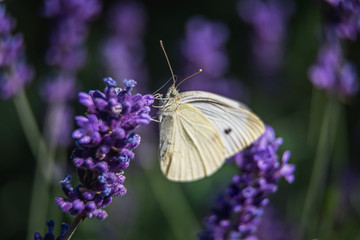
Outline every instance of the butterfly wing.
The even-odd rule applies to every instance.
[[[251,112],[247,106],[237,101],[212,93],[201,91],[189,91],[180,93],[181,103],[184,104],[189,104],[202,112],[204,115],[218,131],[225,146],[226,150],[226,158],[231,157],[249,145],[263,134],[265,130],[264,124],[255,114]]]
[[[210,175],[220,168],[224,161],[226,152],[224,144],[217,130],[202,112],[189,104],[180,104],[174,111],[161,114],[160,133],[160,149],[161,169],[168,179],[175,181],[193,181]]]

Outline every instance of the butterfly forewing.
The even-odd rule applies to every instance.
[[[242,103],[238,101],[216,94],[208,92],[202,91],[187,91],[185,92],[180,92],[179,94],[182,103],[190,103],[198,101],[214,102],[215,101],[232,107],[245,109],[250,110],[249,107]]]
[[[180,104],[174,111],[163,114],[160,126],[160,148],[161,168],[163,172],[170,180],[179,181],[193,181],[210,175],[216,171],[223,164],[226,154],[226,149],[223,141],[217,129],[208,118],[198,109],[190,104]]]
[[[230,157],[249,145],[259,137],[262,135],[265,129],[264,125],[260,119],[243,104],[234,100],[223,97],[212,93],[200,91],[191,91],[180,93],[181,104],[189,104],[202,112],[207,119],[209,120],[219,133],[226,148],[226,158]]]

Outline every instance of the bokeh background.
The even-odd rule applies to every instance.
[[[311,69],[320,61],[321,50],[330,37],[327,28],[332,27],[341,19],[337,8],[325,1],[263,0],[192,1],[188,0],[99,1],[101,6],[85,19],[80,40],[65,31],[62,35],[53,35],[63,16],[52,16],[44,10],[46,1],[5,0],[1,3],[17,22],[15,31],[23,34],[27,61],[34,69],[33,80],[25,89],[36,123],[51,150],[51,168],[46,157],[38,161],[25,132],[30,116],[11,99],[0,101],[1,116],[0,121],[1,170],[0,179],[0,213],[1,239],[30,239],[33,232],[46,233],[46,220],[55,219],[55,233],[59,230],[60,222],[71,223],[72,217],[59,211],[54,201],[55,196],[62,196],[59,182],[68,173],[76,179],[76,173],[69,156],[74,145],[70,135],[74,127],[73,116],[82,114],[86,109],[77,102],[77,92],[104,88],[103,77],[111,76],[121,83],[124,78],[134,78],[138,83],[135,91],[145,94],[154,92],[170,78],[170,72],[158,41],[163,40],[175,73],[180,80],[203,68],[204,72],[186,81],[179,90],[208,90],[243,101],[282,137],[284,142],[279,153],[291,150],[290,162],[296,165],[295,181],[291,184],[281,180],[277,193],[273,194],[258,231],[259,239],[360,239],[360,192],[359,185],[360,129],[359,96],[357,92],[356,76],[353,70],[360,67],[360,45],[355,34],[341,37],[337,45],[343,53],[334,57],[342,63],[351,61],[353,66],[344,81],[355,81],[342,88],[341,84],[332,89],[320,84],[314,85],[314,74]],[[109,216],[106,220],[88,219],[80,225],[73,239],[194,239],[218,194],[224,192],[236,170],[234,163],[228,163],[211,177],[192,183],[171,183],[161,174],[157,157],[158,127],[156,122],[139,130],[142,135],[142,143],[125,174],[128,193],[115,199],[107,209]],[[60,42],[78,42],[79,57],[69,61],[70,66],[63,66],[61,57],[57,64],[48,49]],[[49,177],[39,177],[39,171],[46,171]],[[56,78],[66,71],[67,80]],[[323,77],[325,82],[332,74]],[[156,116],[156,110],[152,110],[152,116]]]

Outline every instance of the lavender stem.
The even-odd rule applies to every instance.
[[[32,240],[33,238],[33,233],[35,229],[42,229],[46,218],[49,195],[49,187],[53,166],[54,165],[53,160],[52,153],[48,152],[47,147],[42,137],[29,103],[25,92],[20,92],[14,99],[14,104],[19,117],[20,122],[31,150],[37,162],[33,184],[29,215],[27,239]]]
[[[156,198],[158,203],[170,226],[176,239],[180,240],[187,239],[191,237],[191,233],[199,229],[199,225],[194,214],[190,208],[188,204],[186,199],[181,191],[178,184],[166,182],[160,178],[164,178],[158,173],[154,173],[149,169],[143,168],[151,188]],[[177,217],[182,215],[182,218]],[[174,204],[176,201],[176,207]]]
[[[330,99],[328,102],[321,125],[321,130],[317,148],[316,155],[313,167],[310,181],[308,191],[307,191],[302,215],[301,219],[299,232],[298,239],[303,239],[305,231],[310,234],[312,230],[308,227],[314,226],[313,230],[317,227],[310,223],[312,223],[311,217],[316,208],[317,204],[321,199],[324,191],[325,180],[328,169],[330,162],[330,152],[333,146],[336,135],[336,128],[338,124],[339,114],[339,108],[338,103],[334,99]]]
[[[71,239],[72,235],[73,235],[77,228],[81,221],[82,222],[85,218],[84,219],[82,215],[81,215],[77,215],[69,227],[69,228],[65,234],[63,238],[63,240],[67,240]]]
[[[37,156],[40,152],[45,151],[46,148],[45,143],[41,136],[41,134],[30,106],[27,98],[25,92],[21,92],[14,98],[14,102],[17,113],[18,113],[20,122],[24,131],[25,136],[29,144],[31,150],[34,156]],[[38,158],[37,157],[38,164],[42,164]]]
[[[310,112],[308,129],[307,136],[307,140],[308,146],[313,149],[317,142],[320,134],[320,130],[319,125],[321,124],[322,118],[325,112],[324,105],[326,105],[326,97],[324,92],[320,91],[314,87],[313,86],[311,97],[310,104]]]

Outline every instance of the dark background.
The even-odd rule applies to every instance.
[[[230,33],[226,48],[230,64],[229,73],[247,87],[246,103],[268,124],[274,128],[278,136],[285,139],[279,154],[288,149],[292,152],[291,163],[296,164],[295,181],[292,185],[281,180],[277,194],[272,195],[270,202],[274,220],[280,222],[280,229],[287,238],[276,238],[274,234],[262,239],[294,239],[300,226],[305,201],[315,160],[319,155],[318,147],[320,131],[323,124],[324,110],[329,102],[333,101],[338,111],[339,121],[328,130],[334,132],[332,143],[325,146],[327,162],[321,172],[312,173],[318,175],[324,174],[324,179],[313,207],[310,218],[311,224],[305,228],[304,239],[360,239],[359,229],[360,225],[359,154],[360,144],[359,99],[358,95],[344,103],[314,88],[307,75],[308,68],[314,63],[319,45],[317,35],[326,15],[327,8],[323,1],[296,1],[294,10],[288,22],[287,37],[284,43],[285,54],[282,69],[272,78],[262,76],[254,69],[250,51],[252,28],[239,17],[235,9],[236,1],[195,1],[181,0],[165,1],[143,1],[147,15],[147,28],[144,40],[145,50],[145,62],[149,71],[149,86],[148,93],[155,91],[171,76],[159,44],[159,39],[164,41],[175,72],[181,79],[185,77],[181,72],[183,62],[179,48],[179,39],[184,38],[184,26],[188,19],[199,14],[210,20],[221,21],[228,26]],[[138,154],[148,159],[135,157],[130,168],[126,170],[128,194],[115,199],[107,209],[109,217],[104,221],[86,219],[79,227],[73,239],[182,239],[192,239],[200,228],[202,219],[209,211],[216,195],[224,191],[236,169],[233,164],[227,164],[213,176],[197,182],[182,184],[170,182],[160,173],[156,156],[158,136],[155,129],[145,138],[155,144],[149,146],[151,154]],[[0,120],[1,171],[0,178],[0,222],[2,239],[25,239],[28,231],[45,233],[45,222],[36,224],[41,228],[28,230],[30,202],[36,162],[24,135],[12,100],[0,102],[1,115]],[[39,90],[49,69],[44,63],[44,56],[48,46],[48,37],[52,24],[39,14],[43,1],[4,0],[7,10],[17,21],[16,31],[24,34],[28,62],[34,66],[36,73],[34,81],[25,89],[40,129],[43,125],[45,111],[43,102],[39,95]],[[108,76],[101,61],[99,45],[108,33],[106,17],[109,9],[115,1],[104,1],[102,14],[92,23],[87,44],[89,53],[86,66],[78,73],[79,90],[87,92],[91,89],[103,89],[102,77]],[[73,145],[58,152],[57,158],[68,163],[59,173],[55,172],[51,186],[49,208],[46,220],[56,219],[55,233],[58,229],[60,221],[70,222],[72,217],[66,214],[60,215],[52,198],[61,195],[59,182],[63,177],[63,172],[75,175],[75,169],[68,157]],[[360,67],[359,42],[344,41],[345,56]],[[74,100],[73,104],[78,115],[84,113],[84,108]],[[156,123],[151,123],[156,130]]]

